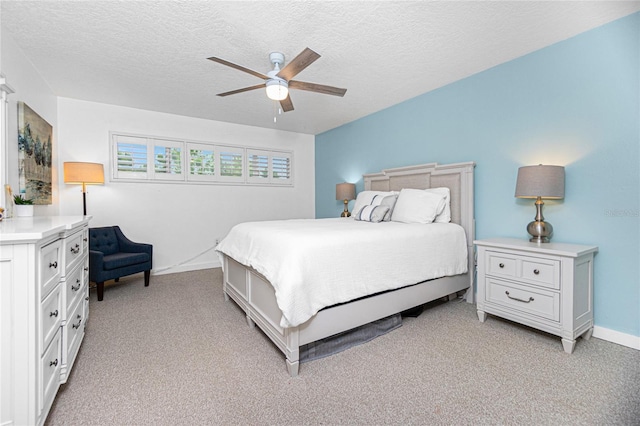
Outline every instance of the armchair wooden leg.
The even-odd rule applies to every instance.
[[[96,282],[97,290],[97,295],[98,301],[102,301],[103,300],[104,286],[104,282],[98,282],[97,284]]]
[[[150,270],[146,270],[148,271],[144,271],[144,279],[145,283],[144,286],[147,287],[149,286],[150,274]]]

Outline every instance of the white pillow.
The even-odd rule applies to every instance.
[[[371,205],[373,199],[376,195],[389,196],[387,195],[397,194],[399,193],[392,191],[361,191],[357,196],[356,200],[353,207],[352,212],[355,213],[359,212],[365,205]],[[390,211],[391,211],[393,207],[390,207]]]
[[[432,192],[428,192],[424,190],[414,189],[405,189],[401,190],[392,215],[392,221],[407,223],[432,223],[439,212],[443,211],[445,200],[445,196]]]
[[[393,194],[389,195],[384,195],[378,194],[373,196],[371,203],[362,207],[361,209],[353,211],[353,217],[357,220],[364,220],[376,222],[385,221],[390,221],[393,209],[396,203],[397,195]],[[377,207],[384,207],[384,209],[374,209]],[[378,221],[378,215],[382,215]],[[369,217],[369,219],[365,218]]]
[[[427,189],[425,191],[434,193],[445,196],[445,204],[443,210],[438,214],[434,220],[435,223],[447,223],[451,222],[450,192],[450,189],[446,187],[440,187]]]
[[[368,205],[365,206],[353,216],[354,219],[359,221],[378,222],[382,222],[389,210],[389,206],[385,205]]]

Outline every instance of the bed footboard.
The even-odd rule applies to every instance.
[[[287,370],[292,377],[297,376],[299,369],[299,350],[300,346],[334,335],[441,298],[446,297],[469,288],[469,274],[440,278],[382,293],[325,309],[319,312],[307,322],[296,327],[283,328],[279,325],[282,314],[277,304],[274,290],[268,280],[251,268],[237,262],[228,256],[224,256],[224,288],[225,298],[231,297],[245,312],[248,324],[252,326],[257,325],[285,355]]]
[[[297,376],[299,367],[299,336],[298,327],[284,329],[279,325],[282,314],[277,304],[274,290],[271,284],[261,275],[252,269],[237,262],[228,256],[224,256],[224,289],[225,297],[231,297],[245,312],[249,325],[257,324],[259,328],[263,331],[286,356],[286,365],[290,376]]]

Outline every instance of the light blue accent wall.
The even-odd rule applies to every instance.
[[[356,182],[358,192],[363,189],[362,174],[388,168],[431,162],[446,163],[476,161],[475,178],[476,238],[503,237],[528,238],[525,225],[536,216],[533,201],[514,198],[517,171],[520,166],[540,164],[564,165],[566,169],[566,198],[560,201],[546,200],[544,216],[554,227],[553,241],[599,245],[595,266],[594,312],[596,325],[635,336],[640,335],[640,12],[459,81],[319,135],[316,139],[316,214],[318,218],[339,216],[343,206],[335,197],[335,183]]]

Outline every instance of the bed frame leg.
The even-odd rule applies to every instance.
[[[250,328],[254,328],[255,326],[255,322],[251,319],[249,315],[246,315],[246,320]]]
[[[287,370],[290,376],[294,377],[298,376],[299,366],[299,361],[292,362],[288,359],[286,359],[286,364]]]
[[[447,301],[453,301],[453,300],[457,299],[457,293],[452,293],[447,296]]]

